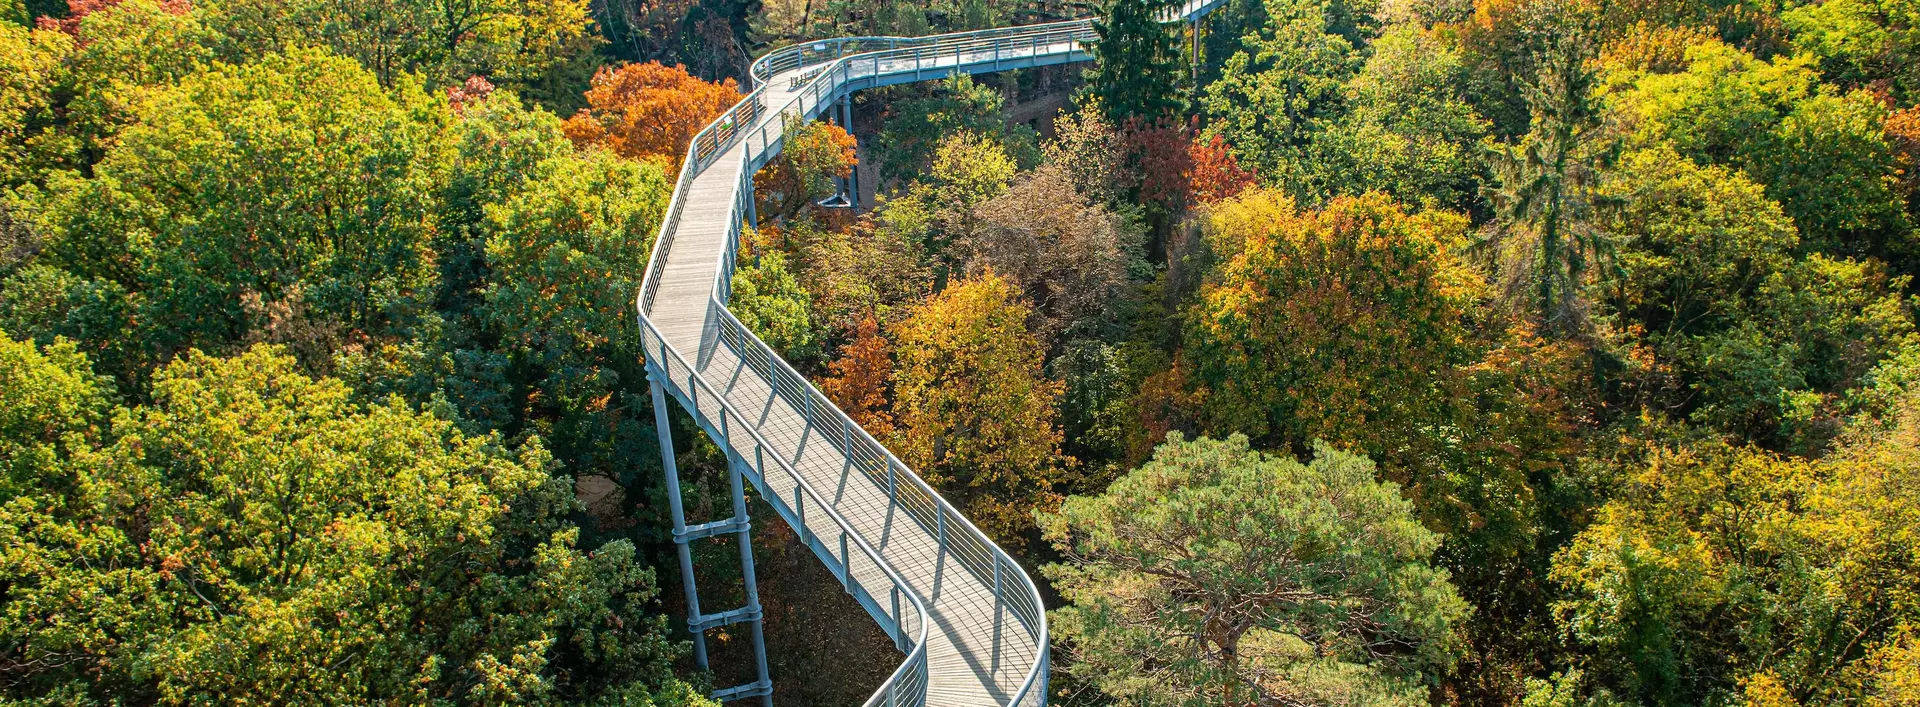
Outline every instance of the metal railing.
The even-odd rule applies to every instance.
[[[800,518],[799,533],[838,576],[850,594],[883,623],[908,657],[866,703],[870,705],[924,704],[927,685],[926,607],[889,563],[797,472],[735,408],[669,345],[649,317],[692,181],[743,140],[740,176],[708,305],[720,341],[848,461],[844,474],[856,472],[887,493],[887,503],[935,539],[940,550],[991,590],[995,598],[993,656],[983,656],[998,668],[1004,619],[1011,616],[1017,636],[1033,645],[1031,664],[1007,705],[1044,705],[1050,652],[1045,609],[1036,586],[1020,565],[739,321],[725,306],[730,293],[740,229],[755,169],[780,151],[790,118],[808,119],[845,93],[882,84],[943,77],[958,71],[1000,70],[1005,62],[1033,62],[1043,58],[1086,59],[1084,43],[1094,36],[1090,20],[1072,21],[916,38],[856,37],[817,41],[779,49],[757,59],[751,67],[754,90],[695,136],[688,148],[669,207],[651,253],[638,304],[647,362],[692,410],[703,426],[745,464],[747,453],[769,491],[777,488],[767,474],[766,456],[792,481],[792,498],[769,498],[787,516]],[[887,578],[889,603],[884,605],[856,579],[853,562],[862,559]],[[809,502],[834,521],[840,552],[804,526]],[[766,105],[773,78],[799,71],[784,90],[797,92],[776,108]],[[1188,0],[1170,20],[1175,22],[1210,10],[1222,0]],[[911,630],[899,602],[903,593],[914,611]],[[907,633],[916,634],[911,647],[904,644]]]
[[[810,429],[817,431],[824,441],[840,451],[851,467],[887,493],[888,501],[937,540],[940,546],[984,585],[992,588],[996,600],[994,646],[999,646],[1003,611],[1012,617],[1037,648],[1035,666],[1009,704],[1021,704],[1032,688],[1044,689],[1048,648],[1046,644],[1046,617],[1038,591],[1025,574],[1024,569],[910,469],[747,328],[716,297],[719,335],[749,369],[767,381],[774,393],[800,413]]]
[[[678,391],[732,460],[753,470],[767,490],[774,491],[765,499],[802,520],[795,528],[797,534],[825,560],[845,590],[872,614],[889,617],[888,634],[908,657],[870,698],[866,705],[922,705],[927,684],[926,641],[928,626],[926,605],[899,574],[807,480],[784,457],[734,406],[671,347],[650,320],[642,317],[642,349],[660,378]],[[885,606],[859,579],[855,561],[863,560],[889,581]],[[833,543],[813,532],[805,522],[808,507],[816,508],[814,518],[824,514],[836,528],[837,562]],[[791,495],[781,494],[775,478],[768,475],[768,459],[791,483]],[[902,598],[913,613],[903,613]]]

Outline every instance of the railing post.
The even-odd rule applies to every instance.
[[[746,219],[746,225],[757,232],[757,201],[751,171],[746,169],[751,164],[743,165],[743,171],[747,172],[747,177],[743,180],[745,193]]]
[[[897,650],[905,650],[904,644],[905,630],[904,618],[900,610],[900,589],[896,583],[890,591],[892,616],[894,623],[894,640]]]
[[[839,534],[840,540],[840,550],[841,580],[844,588],[851,594],[851,570],[848,552],[848,531],[843,528]]]
[[[1003,614],[1002,559],[995,557],[994,562],[993,590],[994,602],[994,622],[992,642],[991,669],[997,672],[1000,660]]]

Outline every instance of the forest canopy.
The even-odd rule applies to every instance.
[[[729,514],[728,458],[678,406],[656,418],[633,305],[691,140],[750,90],[753,56],[828,37],[949,32],[1093,17],[1084,63],[951,77],[855,93],[849,122],[770,117],[785,150],[756,174],[725,297],[737,318],[994,539],[1040,584],[1053,626],[1050,702],[1069,705],[1868,706],[1920,705],[1920,5],[1911,0],[1224,0],[1199,23],[1159,22],[1172,1],[880,0],[398,0],[0,0],[0,702],[8,704],[700,704],[753,669],[742,627],[715,628],[710,670],[692,661],[682,581],[725,604],[745,599],[734,540],[700,546],[682,578],[667,511],[660,443],[673,440],[694,523]],[[754,498],[752,534],[776,701],[811,705],[862,702],[901,656],[765,500]]]

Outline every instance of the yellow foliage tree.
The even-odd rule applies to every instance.
[[[1380,437],[1412,429],[1400,422],[1428,419],[1440,396],[1436,373],[1471,361],[1466,314],[1485,289],[1482,280],[1453,253],[1465,238],[1466,218],[1443,212],[1409,213],[1383,195],[1337,198],[1320,211],[1302,213],[1287,196],[1258,187],[1211,208],[1202,225],[1210,246],[1221,261],[1203,286],[1190,317],[1187,354],[1199,387],[1203,428],[1222,435],[1237,431],[1270,443],[1303,443],[1315,437],[1360,444],[1376,455],[1401,443]]]
[[[1063,386],[1042,374],[1043,350],[1026,325],[1031,311],[1007,281],[990,272],[957,283],[929,299],[894,328],[897,364],[891,379],[896,392],[894,411],[898,426],[891,445],[912,466],[958,505],[987,532],[1001,538],[1033,526],[1032,511],[1058,502],[1051,487],[1059,470],[1073,461],[1061,455],[1056,405]]]

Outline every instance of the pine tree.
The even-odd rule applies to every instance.
[[[1178,115],[1185,110],[1187,101],[1179,35],[1174,25],[1162,23],[1159,18],[1172,7],[1170,0],[1110,0],[1093,26],[1099,38],[1087,47],[1096,59],[1095,67],[1087,72],[1090,90],[1101,98],[1109,119],[1116,125],[1135,118],[1150,122]]]

